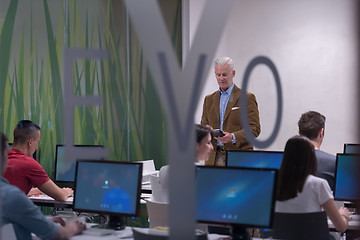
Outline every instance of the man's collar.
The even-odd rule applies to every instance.
[[[229,95],[230,95],[234,87],[234,82],[231,87],[230,87],[225,91],[223,93],[219,87],[219,90],[218,90],[220,94],[225,93],[225,92]]]

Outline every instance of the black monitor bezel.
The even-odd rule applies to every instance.
[[[89,160],[78,160],[76,163],[75,182],[74,187],[73,208],[74,211],[78,212],[95,213],[105,215],[119,216],[130,217],[135,217],[139,216],[140,212],[140,204],[141,188],[142,170],[143,166],[142,163],[126,162],[121,161],[99,160],[91,160],[87,159]],[[77,176],[78,166],[79,162],[97,163],[110,164],[124,164],[128,165],[130,164],[135,165],[139,165],[139,172],[137,182],[137,189],[136,204],[135,213],[129,213],[131,214],[125,213],[110,212],[104,211],[92,210],[77,208],[76,207],[75,208],[77,199],[76,195],[77,183]]]
[[[195,168],[204,168],[219,169],[224,170],[224,171],[233,169],[236,170],[240,170],[261,171],[266,171],[268,172],[273,171],[275,172],[274,181],[274,188],[272,194],[272,198],[271,203],[272,201],[272,206],[270,212],[270,218],[269,225],[244,224],[217,221],[201,220],[196,219],[197,222],[200,223],[213,224],[242,227],[268,228],[272,228],[273,224],[273,220],[275,211],[276,198],[278,181],[278,177],[279,169],[269,168],[259,168],[237,167],[233,167],[211,166],[198,166]]]
[[[360,154],[351,154],[337,153],[336,156],[336,161],[334,177],[335,183],[333,194],[334,196],[334,200],[345,201],[354,202],[352,203],[360,204],[360,199],[344,198],[340,198],[336,197],[336,192],[337,186],[336,188],[338,169],[338,157],[341,156],[358,156],[360,160]]]
[[[350,143],[344,143],[343,152],[343,154],[360,154],[360,152],[358,153],[350,153],[346,152],[347,147],[350,146],[355,146],[359,147],[360,150],[360,144]]]
[[[54,174],[54,182],[61,185],[66,186],[73,186],[75,182],[75,175],[74,177],[74,181],[70,181],[58,180],[57,177],[57,171],[58,153],[58,149],[59,147],[63,147],[66,145],[62,144],[57,144],[56,147],[55,151]],[[96,148],[97,147],[104,148],[104,146],[102,145],[73,145],[73,147],[92,147]],[[79,159],[75,160],[78,161],[78,160]]]
[[[284,154],[284,152],[282,151],[273,151],[257,150],[250,150],[252,151],[244,150],[228,150],[226,151],[225,166],[227,167],[231,167],[233,166],[228,166],[228,155],[230,151],[230,153],[233,152],[239,152],[250,153],[248,152],[255,153],[271,153],[269,154],[273,153],[280,154],[278,153]],[[272,168],[264,168],[267,169],[274,169]],[[242,168],[246,168],[248,167],[244,167]],[[251,167],[250,167],[248,168],[253,168]],[[279,166],[279,168],[278,171],[280,168]]]

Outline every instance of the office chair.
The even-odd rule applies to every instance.
[[[314,212],[310,213],[274,213],[273,226],[271,236],[276,239],[306,240],[310,239],[323,240],[327,240],[331,239],[329,231],[326,212]]]
[[[153,228],[157,226],[167,227],[169,224],[169,216],[168,218],[169,211],[169,207],[167,203],[161,203],[150,200],[146,200],[147,214],[148,212],[149,222],[149,228]]]
[[[16,236],[14,229],[12,224],[6,224],[1,227],[0,228],[0,239],[9,240],[15,240],[17,239]]]

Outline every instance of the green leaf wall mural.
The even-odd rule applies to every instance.
[[[130,161],[154,159],[158,168],[167,163],[167,137],[166,114],[163,109],[142,53],[141,47],[133,30],[122,1],[80,0],[32,0],[0,0],[2,10],[0,18],[0,127],[8,136],[11,143],[12,139],[12,132],[17,122],[22,119],[30,119],[41,126],[41,141],[37,152],[39,161],[52,178],[54,167],[55,145],[63,142],[63,107],[62,68],[62,51],[64,47],[98,49],[108,49],[109,59],[103,61],[79,60],[73,65],[74,93],[81,96],[90,95],[103,95],[103,105],[95,107],[76,107],[75,112],[75,126],[74,139],[76,144],[102,144],[110,150],[110,160]],[[174,44],[174,48],[181,62],[181,0],[167,1],[163,0],[158,2],[166,12],[164,16],[167,20],[169,32]]]

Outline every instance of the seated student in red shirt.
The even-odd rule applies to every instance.
[[[20,190],[16,187],[11,185],[1,176],[6,167],[8,155],[8,142],[6,136],[0,132],[0,206],[2,210],[0,216],[0,227],[8,224],[12,224],[17,239],[32,239],[32,233],[36,235],[38,239],[55,240],[64,239],[69,239],[73,236],[82,232],[86,228],[85,224],[81,223],[78,221],[68,221],[65,223],[64,219],[57,217],[45,217],[37,206]]]
[[[73,194],[73,190],[70,188],[59,188],[49,177],[41,165],[36,160],[31,157],[36,150],[40,141],[40,127],[31,121],[29,120],[21,120],[17,125],[13,132],[14,140],[12,147],[9,151],[8,158],[8,164],[4,176],[8,180],[10,184],[16,186],[26,194],[30,195],[42,192],[43,193],[59,201],[64,201]],[[37,190],[32,188],[39,188]]]

